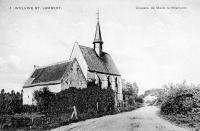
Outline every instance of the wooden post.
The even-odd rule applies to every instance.
[[[71,116],[71,118],[72,120],[74,116],[76,120],[78,120],[77,113],[76,106],[73,106],[73,112]]]
[[[97,108],[97,112],[99,107],[97,106],[99,106],[98,103],[98,101],[96,104]]]
[[[28,118],[29,116],[31,121],[31,126],[30,124],[29,128],[32,129],[33,122],[33,118],[32,111],[33,113],[33,109],[32,107],[30,111],[29,109],[30,113],[30,117],[29,114],[27,113]],[[31,105],[33,106],[33,98],[32,101]]]

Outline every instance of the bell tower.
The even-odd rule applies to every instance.
[[[94,45],[94,49],[99,57],[101,57],[102,56],[103,44],[101,33],[99,19],[99,11],[98,9],[97,16],[97,22],[95,36],[93,43]]]

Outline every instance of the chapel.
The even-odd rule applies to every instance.
[[[99,17],[98,17],[94,39],[91,44],[91,48],[83,45],[79,45],[77,41],[73,47],[72,51],[68,60],[61,62],[45,66],[40,67],[36,66],[30,76],[25,83],[23,87],[23,104],[31,105],[36,103],[33,96],[34,91],[46,87],[48,87],[50,91],[55,92],[59,92],[70,87],[83,88],[87,88],[87,82],[94,82],[102,88],[112,88],[115,93],[115,100],[116,106],[123,101],[122,90],[122,86],[121,75],[119,71],[110,54],[104,51],[103,48],[104,43],[102,38],[100,26]],[[104,44],[109,44],[108,42]]]

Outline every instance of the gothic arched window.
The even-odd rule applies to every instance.
[[[107,77],[108,87],[109,89],[111,86],[110,77],[110,76]]]
[[[118,81],[116,76],[115,80],[115,84],[116,92],[118,92]]]
[[[117,78],[116,76],[115,81],[115,87],[118,87]]]
[[[100,77],[98,75],[98,86],[101,87],[102,85],[102,83]]]

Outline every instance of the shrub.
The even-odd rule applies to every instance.
[[[55,94],[50,91],[49,90],[46,86],[45,88],[44,88],[40,90],[36,90],[34,93],[34,97],[37,102],[38,110],[38,111],[43,112],[45,113],[53,111],[52,110],[53,107],[54,109],[55,95]]]
[[[24,127],[26,127],[30,125],[31,123],[30,124],[31,120],[29,118],[25,117],[16,117],[12,115],[13,116],[9,116],[5,115],[7,116],[1,116],[0,123],[2,125],[1,128],[6,129],[10,128],[13,129]]]
[[[128,100],[128,105],[135,105],[135,99],[132,97],[131,96]]]
[[[141,96],[139,96],[135,98],[135,102],[141,104],[144,102],[143,97]]]
[[[23,105],[22,110],[23,113],[28,113],[37,112],[37,106],[33,105]]]
[[[16,94],[13,89],[10,94],[9,92],[7,93],[5,93],[4,89],[2,89],[0,95],[0,114],[8,114],[21,113],[22,105],[22,94],[18,92]]]
[[[184,84],[178,84],[172,88],[171,89],[168,93],[164,98],[165,98],[162,103],[161,106],[161,112],[165,113],[166,114],[183,114],[185,115],[189,113],[192,113],[193,109],[193,108],[197,108],[200,107],[199,105],[200,95],[200,89],[198,87],[194,87],[188,86]]]

